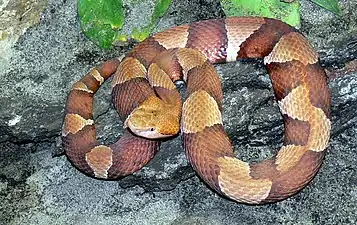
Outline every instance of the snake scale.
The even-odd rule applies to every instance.
[[[330,96],[325,72],[318,62],[318,55],[306,39],[294,28],[278,20],[256,17],[233,17],[224,19],[216,19],[201,21],[175,27],[155,34],[135,46],[121,61],[115,59],[107,61],[94,69],[73,85],[67,100],[62,135],[63,144],[67,157],[79,170],[90,176],[102,179],[115,179],[131,174],[140,169],[152,159],[159,148],[162,140],[166,137],[180,132],[186,155],[194,170],[213,190],[235,201],[250,204],[259,204],[278,201],[286,198],[301,190],[314,177],[322,163],[330,135]],[[247,163],[235,157],[230,141],[223,128],[221,111],[223,94],[220,80],[212,64],[232,61],[245,58],[262,58],[269,74],[277,101],[284,121],[284,140],[281,148],[273,158],[256,163]],[[124,134],[117,142],[110,145],[103,145],[97,141],[93,115],[93,96],[104,81],[113,74],[112,95],[113,103],[124,123]],[[186,97],[183,103],[173,81],[183,79],[187,85]]]

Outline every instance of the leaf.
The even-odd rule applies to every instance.
[[[341,12],[340,8],[338,4],[338,0],[311,0],[309,1],[313,2],[318,5],[322,7],[339,16],[341,16]]]
[[[293,26],[298,26],[300,23],[300,12],[299,14],[300,7],[299,2],[295,1],[291,3],[282,2],[279,0],[221,0],[221,3],[225,12],[227,16],[260,16],[279,19]]]
[[[154,12],[153,17],[153,19],[159,18],[159,17],[163,16],[165,12],[166,12],[170,5],[172,1],[173,0],[157,0],[157,1]]]
[[[78,11],[81,27],[86,36],[101,47],[109,49],[112,46],[112,42],[116,39],[117,30],[121,29],[124,23],[124,13],[122,4],[122,0],[78,0]]]
[[[150,22],[149,24],[141,28],[137,28],[133,29],[131,37],[135,40],[140,41],[144,40],[146,38],[150,35],[152,31],[155,27],[159,20],[164,14],[166,12],[172,1],[173,0],[157,0],[155,6],[154,11],[151,17]]]

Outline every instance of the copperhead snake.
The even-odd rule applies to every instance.
[[[319,169],[324,157],[330,136],[330,96],[325,73],[318,61],[318,55],[306,39],[294,28],[278,20],[256,17],[231,17],[233,18],[207,20],[175,27],[155,34],[135,46],[121,62],[115,59],[107,61],[94,69],[73,85],[67,100],[62,135],[63,145],[67,156],[74,166],[87,175],[102,179],[115,179],[131,174],[140,169],[152,159],[159,148],[162,138],[180,131],[186,155],[194,170],[213,190],[235,201],[251,204],[259,204],[278,201],[287,198],[302,189],[312,179]],[[211,64],[232,61],[244,58],[263,58],[273,86],[275,96],[284,120],[284,141],[282,147],[274,157],[258,163],[248,163],[236,158],[233,152],[231,144],[223,128],[221,111],[223,94],[220,80]],[[125,125],[124,134],[117,142],[107,146],[97,142],[92,110],[94,94],[105,80],[114,73],[112,88],[112,97],[114,105]],[[179,94],[172,81],[183,79],[187,84],[186,98],[183,104]]]

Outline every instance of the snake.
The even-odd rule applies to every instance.
[[[260,17],[228,17],[228,18],[204,20],[174,27],[152,35],[132,48],[121,60],[113,59],[106,61],[94,68],[73,85],[67,97],[62,133],[63,148],[70,162],[80,171],[94,178],[114,180],[132,174],[146,165],[157,154],[161,143],[171,136],[180,134],[187,159],[200,178],[212,189],[219,194],[235,202],[249,204],[262,204],[280,201],[293,195],[305,187],[313,178],[321,166],[329,142],[331,126],[330,99],[327,76],[319,61],[318,54],[303,34],[293,27],[279,20]],[[214,64],[251,58],[262,58],[272,84],[275,98],[283,119],[284,127],[284,136],[282,146],[273,157],[257,162],[245,162],[235,156],[231,142],[223,127],[222,114],[222,104],[223,94],[221,80],[214,68]],[[112,102],[125,126],[122,136],[114,143],[106,145],[97,140],[93,112],[93,99],[96,92],[106,79],[112,76]],[[183,101],[174,83],[179,80],[186,81],[186,93]]]

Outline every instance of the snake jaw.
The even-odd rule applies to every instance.
[[[145,138],[152,139],[159,139],[166,138],[172,136],[172,135],[161,134],[161,133],[157,131],[158,130],[152,127],[147,129],[140,129],[142,128],[137,129],[129,123],[128,122],[128,127],[134,134]]]
[[[128,116],[124,123],[124,129],[127,128],[129,128],[131,132],[138,136],[150,139],[156,139],[165,138],[170,136],[172,135],[166,135],[162,134],[159,132],[157,130],[154,126],[146,126],[145,128],[142,126],[137,126],[139,125],[135,122],[133,120],[132,114]]]
[[[168,116],[164,118],[159,120],[153,121],[150,123],[143,124],[140,120],[135,113],[128,115],[128,117],[124,123],[124,128],[129,128],[134,134],[139,136],[142,137],[150,139],[159,139],[171,137],[179,132],[179,120],[177,117],[176,121],[174,118],[167,118]],[[145,120],[146,116],[142,119]]]

